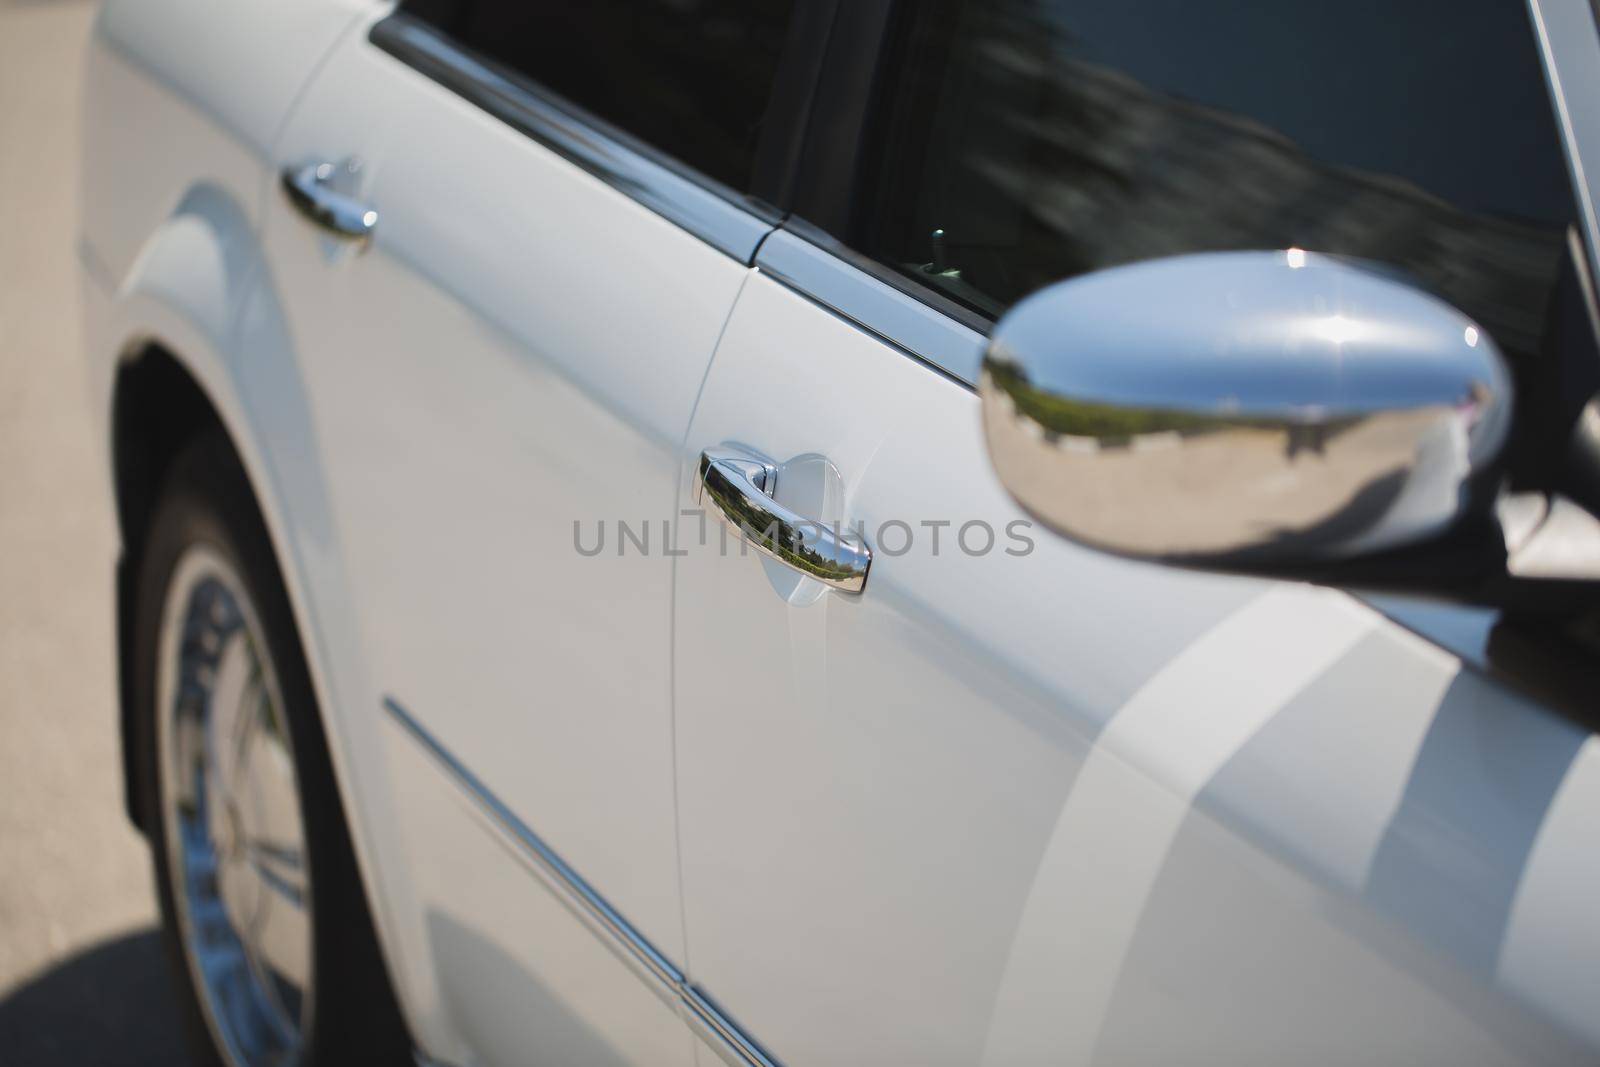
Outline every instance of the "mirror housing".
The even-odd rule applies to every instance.
[[[1032,515],[1075,541],[1120,555],[1212,569],[1283,575],[1336,571],[1354,561],[1398,559],[1456,529],[1472,529],[1483,544],[1465,553],[1461,567],[1482,566],[1481,552],[1505,554],[1493,513],[1499,486],[1498,460],[1510,434],[1513,382],[1490,335],[1452,307],[1376,266],[1293,250],[1188,255],[1115,268],[1062,282],[1026,298],[997,323],[984,361],[979,388],[989,453],[1004,485]]]

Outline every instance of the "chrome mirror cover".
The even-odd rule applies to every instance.
[[[1369,265],[1293,250],[1189,255],[1121,267],[1062,282],[1025,299],[1000,321],[991,338],[979,382],[988,451],[1004,485],[1038,519],[1076,541],[1127,556],[1203,563],[1239,559],[1288,565],[1344,559],[1413,544],[1442,532],[1484,499],[1477,490],[1509,437],[1513,387],[1503,359],[1488,334],[1455,309]]]

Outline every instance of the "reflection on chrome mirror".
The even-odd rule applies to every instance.
[[[1019,303],[996,327],[985,359],[980,390],[989,453],[1005,486],[1029,511],[1056,530],[1085,544],[1136,557],[1223,564],[1233,560],[1289,565],[1345,559],[1425,541],[1492,496],[1481,483],[1508,438],[1512,387],[1502,358],[1489,336],[1457,310],[1371,266],[1292,250],[1192,255],[1116,268],[1057,284]]]

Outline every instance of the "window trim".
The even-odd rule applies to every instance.
[[[1579,5],[1561,0],[1530,0],[1529,11],[1538,52],[1575,203],[1575,219],[1581,226],[1583,243],[1588,254],[1591,299],[1595,280],[1600,279],[1600,215],[1596,207],[1600,194],[1600,173],[1590,178],[1590,156],[1600,144],[1600,107],[1593,103],[1592,93],[1600,83],[1600,0],[1589,0],[1591,19],[1583,17]]]
[[[775,206],[724,185],[597,117],[527,77],[472,52],[426,22],[399,10],[374,23],[368,35],[372,44],[737,261],[752,264],[757,248],[784,216]],[[775,87],[771,124],[793,125],[798,119],[777,108],[810,104],[809,94],[779,93]]]
[[[897,348],[924,365],[968,389],[976,391],[990,323],[937,294],[920,288],[807,224],[790,219],[766,238],[756,257],[755,266],[775,280]]]
[[[374,23],[368,35],[372,44],[736,260],[754,266],[792,290],[835,313],[967,389],[975,390],[990,321],[847,247],[817,227],[789,216],[766,199],[734,190],[593,115],[530,78],[474,53],[434,26],[400,9]],[[843,6],[832,0],[800,0],[784,51],[768,122],[773,134],[760,139],[752,184],[781,204],[803,197],[820,175],[806,169],[807,161],[818,159],[816,116],[825,108],[833,112],[859,88],[857,81],[833,77],[843,55],[870,81],[876,75],[876,51],[891,4],[888,0],[862,0]],[[856,124],[867,116],[865,92],[851,113]],[[821,135],[841,133],[837,121]]]

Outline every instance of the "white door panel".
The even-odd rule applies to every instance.
[[[674,821],[670,706],[670,560],[654,553],[586,558],[574,551],[574,522],[652,519],[657,537],[674,503],[678,447],[714,343],[749,269],[376,48],[361,35],[335,55],[303,101],[279,151],[284,162],[360,157],[356,195],[380,213],[374,241],[365,252],[322,235],[275,195],[269,214],[267,246],[313,406],[315,441],[332,488],[338,540],[358,603],[365,659],[335,668],[359,674],[351,715],[382,715],[387,695],[668,958],[683,958]],[[429,874],[428,913],[513,915],[539,899],[539,885],[462,863]],[[443,1010],[486,1058],[514,1032],[539,1048],[532,1017],[494,1017],[460,999],[461,955],[444,960],[430,931],[433,969],[446,982]],[[417,866],[431,868],[467,845],[437,838],[477,832],[445,817],[404,823]],[[415,741],[392,730],[393,778],[403,792],[413,771],[398,751]],[[595,1031],[627,1026],[630,993],[613,997],[616,1018],[594,1017]],[[525,949],[550,963],[561,958],[564,934],[551,933],[547,944]],[[480,936],[526,938],[542,924],[527,919]],[[687,1040],[635,1062],[661,1064],[689,1055]],[[541,972],[548,996],[565,998],[561,968]],[[572,922],[559,908],[538,913]],[[513,1012],[515,995],[494,1002]]]
[[[688,437],[690,451],[736,439],[780,461],[809,452],[825,454],[843,474],[846,516],[865,523],[870,541],[886,520],[909,522],[920,540],[898,558],[899,531],[877,543],[865,593],[857,599],[832,593],[799,608],[779,597],[756,560],[717,552],[718,540],[677,561],[678,750],[687,919],[692,974],[785,1063],[976,1063],[1014,929],[1056,818],[1103,716],[1218,617],[1260,591],[1244,583],[1168,574],[1091,555],[1033,529],[1030,556],[1005,555],[1007,525],[1023,518],[988,470],[972,394],[760,275],[748,285],[725,335]],[[937,558],[921,520],[986,520],[1000,537],[994,552],[971,558],[955,545],[956,525],[943,530]]]
[[[691,976],[783,1064],[1281,1063],[1307,1051],[1310,1062],[1562,1062],[1597,1036],[1574,1029],[1558,972],[1514,983],[1497,971],[1496,955],[1529,851],[1586,734],[1459,667],[1459,662],[1340,592],[1178,572],[1089,553],[1035,527],[1031,554],[1007,556],[1006,525],[1023,517],[998,486],[984,452],[976,398],[964,388],[761,274],[746,284],[719,348],[682,453],[681,504],[700,449],[735,441],[778,461],[819,452],[840,469],[846,519],[863,522],[876,555],[860,597],[774,582],[775,564],[720,549],[716,534],[677,561],[675,697],[685,908]],[[1542,758],[1516,766],[1461,742],[1478,732],[1489,747],[1534,738]],[[954,540],[966,520],[985,520],[1000,536],[994,552],[968,556]],[[1585,870],[1569,837],[1548,869]],[[879,532],[887,520],[908,522],[917,538],[903,555],[901,531]],[[946,520],[937,557],[924,520]]]

